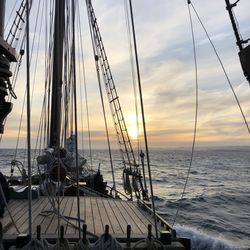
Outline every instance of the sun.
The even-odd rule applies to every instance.
[[[130,137],[131,138],[135,140],[138,138],[139,131],[138,130],[136,127],[129,127],[128,129],[128,133]]]

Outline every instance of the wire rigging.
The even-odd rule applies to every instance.
[[[29,4],[29,0],[26,0],[26,65],[27,69],[26,73],[27,89],[27,144],[28,150],[27,154],[28,158],[28,205],[29,225],[29,233],[31,240],[32,238],[32,191],[31,162],[31,129],[30,110],[31,112],[30,105],[30,58],[29,37],[29,7],[28,9]]]
[[[133,55],[133,51],[132,38],[130,21],[129,16],[129,11],[128,4],[127,0],[124,0],[124,7],[127,32],[129,48],[130,56],[131,72],[133,85],[134,99],[134,104],[136,115],[136,121],[137,141],[137,145],[138,163],[139,161],[140,153],[139,155],[140,148],[140,144],[139,129],[140,131],[139,122],[139,114],[138,101],[138,97],[136,81],[135,64]]]
[[[185,182],[181,196],[173,222],[172,226],[173,224],[173,227],[175,223],[180,209],[181,202],[184,196],[188,182],[190,173],[192,166],[193,161],[194,153],[196,138],[197,131],[198,115],[198,107],[199,103],[198,94],[198,72],[197,59],[196,46],[194,32],[193,22],[189,4],[190,2],[191,1],[187,1],[188,11],[190,23],[191,32],[193,49],[194,64],[195,72],[195,108],[194,127],[192,144],[190,161],[188,170]]]
[[[91,134],[90,122],[89,115],[89,107],[88,100],[87,85],[85,67],[85,63],[84,56],[83,51],[84,53],[83,46],[82,31],[80,23],[81,20],[80,19],[81,16],[79,12],[80,8],[79,7],[79,1],[76,3],[78,4],[78,8],[77,8],[79,19],[78,18],[79,36],[80,40],[81,54],[82,68],[83,74],[84,90],[85,104],[87,119],[88,138],[89,150],[90,158],[91,170],[93,165],[92,153],[92,149]]]
[[[23,119],[25,103],[27,94],[27,87],[24,92],[23,103],[22,108],[19,125],[18,134],[17,139],[15,152],[14,157],[14,159],[16,159],[18,147],[19,147],[20,136],[22,128],[23,123]],[[40,7],[40,3],[41,1],[39,0],[39,5],[37,9],[34,33],[35,35],[33,36],[32,43],[31,51],[30,52],[29,65],[31,65],[32,60],[35,41],[37,32],[36,33],[38,22],[39,14]],[[32,105],[33,96],[34,92],[35,79],[36,73],[36,69],[34,73],[34,78],[32,90],[31,104],[30,109]],[[38,53],[39,45],[38,43],[36,58],[35,63],[35,70],[37,67]],[[39,42],[40,44],[41,29],[40,27],[39,38]],[[23,40],[27,35],[26,33],[23,37]],[[18,67],[19,68],[20,68],[21,60]],[[24,44],[24,40],[20,43]],[[20,70],[18,68],[17,73],[20,72],[18,71]],[[21,59],[22,57],[22,53],[21,55],[20,61]],[[17,74],[15,80],[15,82],[17,78]],[[25,147],[26,148],[27,144]],[[29,9],[30,11],[30,8]],[[14,86],[15,88],[15,85]]]
[[[101,98],[101,102],[103,115],[105,128],[107,141],[108,148],[110,161],[111,170],[112,174],[113,186],[114,190],[116,187],[114,172],[114,168],[113,163],[111,148],[110,139],[108,128],[107,118],[106,113],[102,88],[101,81],[99,62],[101,55],[99,55],[97,48],[98,47],[97,44],[96,39],[97,39],[96,35],[93,30],[94,29],[90,29],[92,44],[94,54],[95,58],[95,62],[97,77],[98,84],[100,97]],[[89,17],[89,24],[90,28],[92,26],[90,16]],[[103,78],[104,83],[105,82],[105,78]]]
[[[78,55],[78,60],[77,58],[78,64],[78,69],[79,67],[78,73],[79,87],[80,106],[80,110],[81,128],[81,142],[83,153],[84,151],[84,133],[83,110],[83,99],[82,78],[82,74],[85,74],[85,72],[82,72],[82,68],[84,68],[84,66],[82,67],[81,55],[79,53]],[[80,28],[80,24],[79,7],[79,1],[77,1],[77,5],[76,12],[77,10],[76,17],[78,21],[76,24],[78,29],[77,35],[78,41],[78,51],[81,51],[81,54],[84,52],[80,50],[80,46],[81,40],[79,32]]]
[[[12,9],[11,10],[9,17],[5,25],[4,31],[5,29],[6,31],[6,27],[7,28],[11,18],[13,16],[13,12],[15,11],[18,0],[16,0],[14,4]]]
[[[74,111],[75,125],[74,123],[75,129],[75,147],[76,167],[76,178],[77,184],[76,182],[77,188],[77,210],[78,222],[79,240],[81,237],[81,228],[80,209],[80,200],[79,195],[80,197],[79,186],[79,181],[80,179],[79,174],[80,168],[79,170],[78,142],[78,134],[77,115],[77,103],[76,84],[76,68],[75,61],[76,57],[75,52],[75,8],[76,8],[74,0],[72,0],[71,4],[72,6],[72,31],[73,29],[72,36],[72,58],[71,56],[72,64],[73,83],[74,99]]]
[[[158,237],[158,231],[156,214],[154,198],[153,186],[151,172],[148,143],[147,137],[146,124],[145,117],[143,100],[142,93],[141,81],[140,74],[140,70],[138,57],[137,50],[137,45],[135,33],[135,27],[134,23],[133,14],[132,2],[133,1],[129,0],[130,13],[132,29],[133,38],[134,52],[135,53],[136,69],[137,76],[139,91],[141,108],[142,120],[143,125],[144,139],[146,151],[146,155],[148,171],[150,187],[151,195],[152,206],[153,210],[154,219],[155,233],[157,239]]]

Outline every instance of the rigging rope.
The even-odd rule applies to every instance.
[[[112,250],[121,250],[123,249],[119,242],[107,232],[106,232],[102,235],[101,235],[95,243],[92,249],[95,250],[109,249]],[[106,227],[107,229],[107,226]]]
[[[110,160],[111,168],[113,183],[113,188],[116,189],[115,182],[114,171],[112,155],[111,150],[110,140],[108,128],[107,121],[106,113],[105,108],[103,94],[101,84],[100,71],[98,59],[98,58],[97,54],[95,58],[96,60],[96,67],[98,82],[100,95],[101,99],[103,115],[104,119],[106,134],[107,142],[108,146],[109,156]]]
[[[112,155],[110,142],[110,138],[108,128],[106,113],[104,102],[103,93],[101,84],[100,69],[99,64],[99,60],[100,56],[98,52],[96,40],[97,38],[94,33],[91,20],[91,16],[89,15],[88,14],[88,19],[89,23],[91,38],[92,42],[92,46],[95,59],[95,62],[97,77],[98,84],[100,97],[101,99],[102,109],[105,127],[107,142],[109,154],[111,170],[112,174],[113,186],[114,189],[116,189],[116,185],[115,181],[114,170]],[[105,79],[102,80],[105,82]],[[86,2],[88,5],[87,1]]]
[[[131,21],[133,37],[134,50],[135,56],[136,66],[137,76],[139,91],[141,108],[142,118],[143,127],[144,137],[145,146],[146,150],[146,154],[148,171],[150,185],[151,197],[153,212],[154,218],[155,232],[156,238],[158,238],[157,221],[155,207],[154,196],[152,180],[151,171],[150,161],[149,154],[148,144],[146,126],[145,117],[143,100],[141,83],[140,72],[139,62],[138,58],[137,49],[137,45],[135,33],[135,27],[134,23],[133,14],[132,2],[133,1],[129,0],[130,12]]]
[[[81,238],[81,233],[80,214],[80,200],[79,195],[80,197],[79,188],[79,180],[80,182],[79,174],[79,170],[80,172],[78,158],[79,157],[78,150],[78,134],[77,115],[77,103],[76,84],[76,71],[75,58],[76,60],[75,53],[75,7],[74,0],[72,0],[72,28],[73,32],[72,37],[72,61],[73,79],[74,98],[74,102],[75,128],[75,154],[76,160],[75,158],[76,163],[76,167],[77,175],[76,173],[77,183],[77,208],[78,222],[79,238]]]
[[[24,94],[22,108],[19,125],[17,139],[14,157],[14,159],[16,159],[18,147],[19,147],[20,133],[21,135],[22,125],[24,112],[25,102],[27,93],[27,89],[26,87]],[[38,13],[43,13],[43,11],[41,12],[39,12],[40,2],[39,0],[39,5],[37,9],[36,17],[34,34],[32,42],[32,46],[29,59],[29,64],[30,66],[32,61],[33,55],[33,51],[36,38],[36,33],[39,15],[40,14]],[[12,80],[16,83],[17,79],[17,75],[19,71],[21,64],[22,60],[23,52],[21,52],[15,79]],[[40,27],[39,37],[39,41],[37,49],[37,54],[35,62],[35,70],[37,67],[38,55],[38,51],[40,40],[41,33],[41,29]],[[32,91],[32,95],[31,102],[32,104],[34,90],[35,78],[36,73],[34,73],[34,77]],[[23,45],[25,38],[27,35],[26,33],[23,37],[22,45],[21,46]],[[30,8],[28,8],[29,10],[30,12]],[[13,85],[14,87],[16,86],[14,85]],[[41,15],[42,18],[42,14]],[[27,13],[26,14],[27,16]],[[25,147],[26,149],[26,146]]]
[[[67,216],[65,216],[59,212],[58,208],[56,208],[56,201],[55,201],[57,197],[56,196],[54,192],[48,192],[47,187],[46,187],[44,182],[42,182],[42,175],[39,167],[38,165],[38,169],[40,180],[42,183],[43,189],[47,198],[48,198],[49,202],[51,205],[53,209],[54,210],[44,211],[43,211],[39,214],[42,216],[47,216],[53,213],[60,216],[63,220],[73,227],[77,229],[79,229],[79,227],[75,225],[76,224],[70,222],[69,220],[78,220],[78,218],[71,217]],[[96,237],[95,235],[88,232],[91,236]],[[84,220],[80,219],[80,222],[85,222]],[[63,197],[60,202],[62,202],[64,197]]]
[[[30,33],[29,26],[29,15],[30,11],[29,6],[29,0],[26,0],[26,65],[27,69],[26,73],[27,89],[27,146],[28,150],[27,154],[28,158],[28,197],[29,203],[28,201],[29,209],[28,213],[29,219],[29,234],[32,240],[32,191],[31,162],[31,129],[30,110],[31,112],[30,103],[30,58],[29,31]]]
[[[6,200],[4,192],[2,186],[1,182],[0,185],[0,194],[2,201],[3,201],[9,215],[12,223],[14,226],[18,234],[20,234],[20,232],[14,220],[14,218],[11,213],[9,209],[8,204]]]
[[[136,116],[136,120],[137,142],[137,146],[138,162],[140,162],[140,157],[142,161],[142,157],[142,149],[140,153],[140,138],[139,134],[140,130],[139,121],[139,116],[138,99],[138,95],[136,85],[135,66],[135,64],[133,54],[132,34],[131,33],[131,21],[129,18],[129,12],[128,1],[124,0],[125,12],[127,31],[128,35],[128,39],[130,54],[131,71],[132,77],[134,96]],[[144,188],[142,188],[142,194],[143,198],[148,199],[148,195],[146,179],[146,174],[145,169],[144,162],[141,161],[142,165],[143,176],[144,184]]]
[[[12,18],[14,10],[16,9],[16,7],[18,0],[16,0],[11,11],[8,19],[4,28],[5,31],[9,23],[11,18]]]
[[[181,196],[180,201],[178,205],[176,213],[172,225],[174,226],[175,223],[180,209],[180,205],[185,193],[189,177],[193,161],[194,152],[196,139],[197,130],[198,116],[198,103],[199,105],[198,96],[198,72],[197,61],[196,46],[194,32],[193,22],[189,4],[189,1],[187,1],[188,10],[190,23],[192,39],[193,51],[194,62],[195,72],[195,112],[194,127],[193,136],[191,153],[190,162],[186,178],[185,182]]]
[[[137,143],[137,148],[138,162],[140,162],[139,157],[140,159],[140,153],[139,155],[140,147],[139,128],[139,115],[138,102],[138,98],[136,84],[135,68],[135,64],[134,60],[133,53],[132,36],[130,26],[131,28],[129,16],[129,11],[128,4],[127,0],[124,0],[125,15],[128,40],[129,46],[130,56],[131,72],[133,85],[134,99],[134,103],[136,114],[136,121]]]
[[[76,3],[78,4],[78,8],[77,9],[79,18],[78,19],[79,35],[80,41],[79,43],[81,47],[81,55],[82,67],[83,75],[84,87],[85,103],[87,119],[88,136],[88,140],[90,157],[91,171],[92,169],[93,163],[92,154],[92,150],[91,133],[90,125],[89,112],[89,106],[88,102],[87,85],[85,68],[85,63],[83,51],[84,51],[83,49],[82,32],[80,22],[81,21],[80,18],[81,16],[79,12],[80,8],[79,5],[79,1]]]
[[[134,244],[133,249],[139,249],[138,247],[139,245],[143,245],[141,249],[153,250],[164,249],[164,246],[162,242],[161,241],[154,238],[151,239],[147,238],[142,240],[141,240],[137,242]]]
[[[84,65],[83,66],[81,64],[83,63],[84,64],[84,61],[82,63],[81,59],[81,55],[79,55],[77,60],[78,62],[78,68],[79,68],[78,72],[79,86],[80,102],[80,108],[81,126],[81,143],[83,152],[84,150],[84,127],[83,116],[84,118],[83,109],[83,97],[82,82],[82,67],[84,71]],[[79,2],[77,1],[78,6],[77,7],[77,17],[78,23],[77,21],[78,29],[78,33],[77,31],[78,37],[78,51],[81,51],[81,54],[83,54],[83,50],[82,52],[80,48],[81,44],[81,38],[79,32],[80,28],[80,24],[79,7]],[[84,72],[83,72],[84,75],[86,73]],[[92,166],[92,163],[91,164]]]
[[[193,47],[194,55],[195,72],[196,76],[196,104],[195,123],[193,139],[190,163],[186,179],[181,197],[180,201],[183,199],[185,192],[190,172],[193,160],[194,149],[196,138],[197,125],[198,115],[198,83],[197,78],[198,80],[197,73],[197,62],[196,51],[194,35],[194,31],[193,26],[192,17],[189,4],[190,5],[191,5],[193,10],[197,17],[209,41],[211,45],[220,64],[225,76],[234,96],[236,101],[239,108],[245,124],[249,134],[250,134],[250,130],[246,118],[242,109],[239,101],[234,90],[231,82],[228,76],[224,66],[215,47],[199,15],[194,6],[190,0],[187,0],[188,5],[188,9],[189,15],[192,34]],[[173,225],[175,224],[176,220],[180,208],[180,204],[179,202],[178,207],[173,221]]]

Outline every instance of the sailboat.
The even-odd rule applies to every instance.
[[[149,195],[145,173],[144,152],[140,152],[141,164],[137,161],[128,132],[121,106],[95,13],[91,1],[87,0],[86,5],[94,55],[94,59],[104,118],[112,174],[114,179],[114,167],[112,161],[109,133],[101,83],[101,78],[103,78],[120,151],[124,192],[119,191],[113,181],[113,186],[109,187],[103,178],[100,165],[94,169],[93,164],[89,164],[86,158],[81,155],[78,148],[79,142],[77,99],[77,86],[75,82],[79,81],[77,70],[84,70],[76,62],[76,11],[79,6],[75,6],[77,1],[56,0],[50,3],[48,20],[53,24],[46,24],[45,30],[47,46],[45,61],[45,94],[42,101],[42,114],[38,131],[38,139],[41,146],[35,154],[35,167],[31,165],[30,130],[31,126],[30,73],[32,66],[29,39],[29,22],[34,3],[22,1],[8,37],[4,41],[4,18],[5,0],[0,0],[1,16],[1,73],[4,77],[2,83],[4,90],[1,111],[1,130],[3,134],[6,117],[11,110],[13,104],[4,100],[8,88],[14,98],[14,91],[10,79],[12,75],[10,68],[10,62],[18,62],[18,72],[24,52],[24,42],[26,38],[27,72],[27,87],[26,91],[27,105],[27,168],[18,159],[13,159],[11,163],[11,175],[1,182],[1,243],[4,249],[14,245],[18,248],[31,249],[43,245],[43,249],[47,249],[49,244],[54,244],[55,250],[59,247],[82,249],[125,249],[154,247],[168,249],[186,249],[190,247],[189,240],[178,239],[174,229],[160,216],[156,213],[153,200]],[[151,197],[153,197],[152,184],[151,180]],[[15,176],[16,170],[20,175]],[[148,169],[150,171],[148,158]]]
[[[40,4],[35,15],[37,23],[44,23],[46,27],[39,29],[40,36],[33,38],[37,44],[44,43],[46,57],[43,57],[45,69],[37,69],[37,58],[32,58],[29,45],[29,24],[35,2],[29,1],[22,1],[8,36],[4,41],[4,18],[5,0],[0,0],[0,21],[1,83],[0,130],[3,134],[7,115],[11,112],[12,102],[5,100],[6,94],[16,98],[13,86],[25,53],[27,57],[27,89],[25,95],[27,102],[27,156],[25,165],[16,158],[11,161],[11,175],[1,179],[1,204],[2,214],[0,232],[2,248],[7,249],[11,246],[27,249],[46,249],[64,247],[70,249],[190,249],[190,239],[176,237],[176,230],[163,218],[155,210],[154,198],[146,131],[144,126],[145,152],[138,150],[138,155],[135,153],[128,130],[119,96],[105,47],[105,39],[103,39],[91,0],[86,0],[87,15],[94,61],[94,67],[98,85],[94,91],[100,94],[100,105],[103,112],[104,127],[108,148],[106,157],[110,163],[111,187],[105,180],[100,162],[95,166],[79,149],[81,139],[78,118],[82,118],[82,113],[78,109],[78,90],[77,83],[85,82],[84,61],[79,62],[83,52],[76,52],[77,47],[82,50],[80,12],[76,1],[55,0],[46,6]],[[42,104],[42,113],[37,134],[37,148],[31,152],[31,138],[32,116],[30,94],[30,72],[31,68],[44,74],[43,88],[44,96],[39,100]],[[113,125],[121,159],[118,164],[114,161],[111,150],[111,133],[108,124],[106,105],[110,108]],[[130,0],[130,18],[136,64],[139,84],[140,78],[135,38],[132,5]],[[244,52],[243,48],[240,57],[245,75],[249,78]],[[122,178],[122,185],[115,183],[114,172],[118,167]],[[89,108],[86,103],[87,123],[89,127]],[[143,100],[141,97],[142,121],[144,124]],[[88,136],[83,139],[88,141],[91,156],[91,141]],[[104,88],[108,99],[108,106],[104,101]],[[9,63],[15,64],[16,68],[12,73]],[[80,102],[88,99],[86,94]],[[43,33],[45,41],[40,41]],[[45,22],[42,13],[46,13]],[[123,190],[119,190],[119,186],[123,186]],[[41,78],[38,74],[34,79]]]

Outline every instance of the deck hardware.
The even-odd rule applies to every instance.
[[[105,231],[104,235],[105,233],[104,241],[106,242],[108,240],[109,234],[109,225],[105,225]]]
[[[131,225],[127,225],[127,246],[130,246],[131,236]]]
[[[82,242],[85,244],[87,241],[86,234],[87,236],[87,224],[83,224],[82,227],[83,235]]]
[[[41,240],[41,225],[38,225],[37,228],[37,240]]]
[[[60,227],[60,239],[63,240],[64,238],[64,227],[62,224]]]
[[[30,236],[27,234],[19,234],[16,239],[16,248],[19,249],[17,248],[22,248],[29,243],[30,239]]]
[[[165,231],[161,231],[160,234],[160,241],[164,244],[170,245],[171,243],[171,233],[167,230]]]
[[[148,238],[151,242],[152,236],[152,225],[150,224],[148,224]]]

